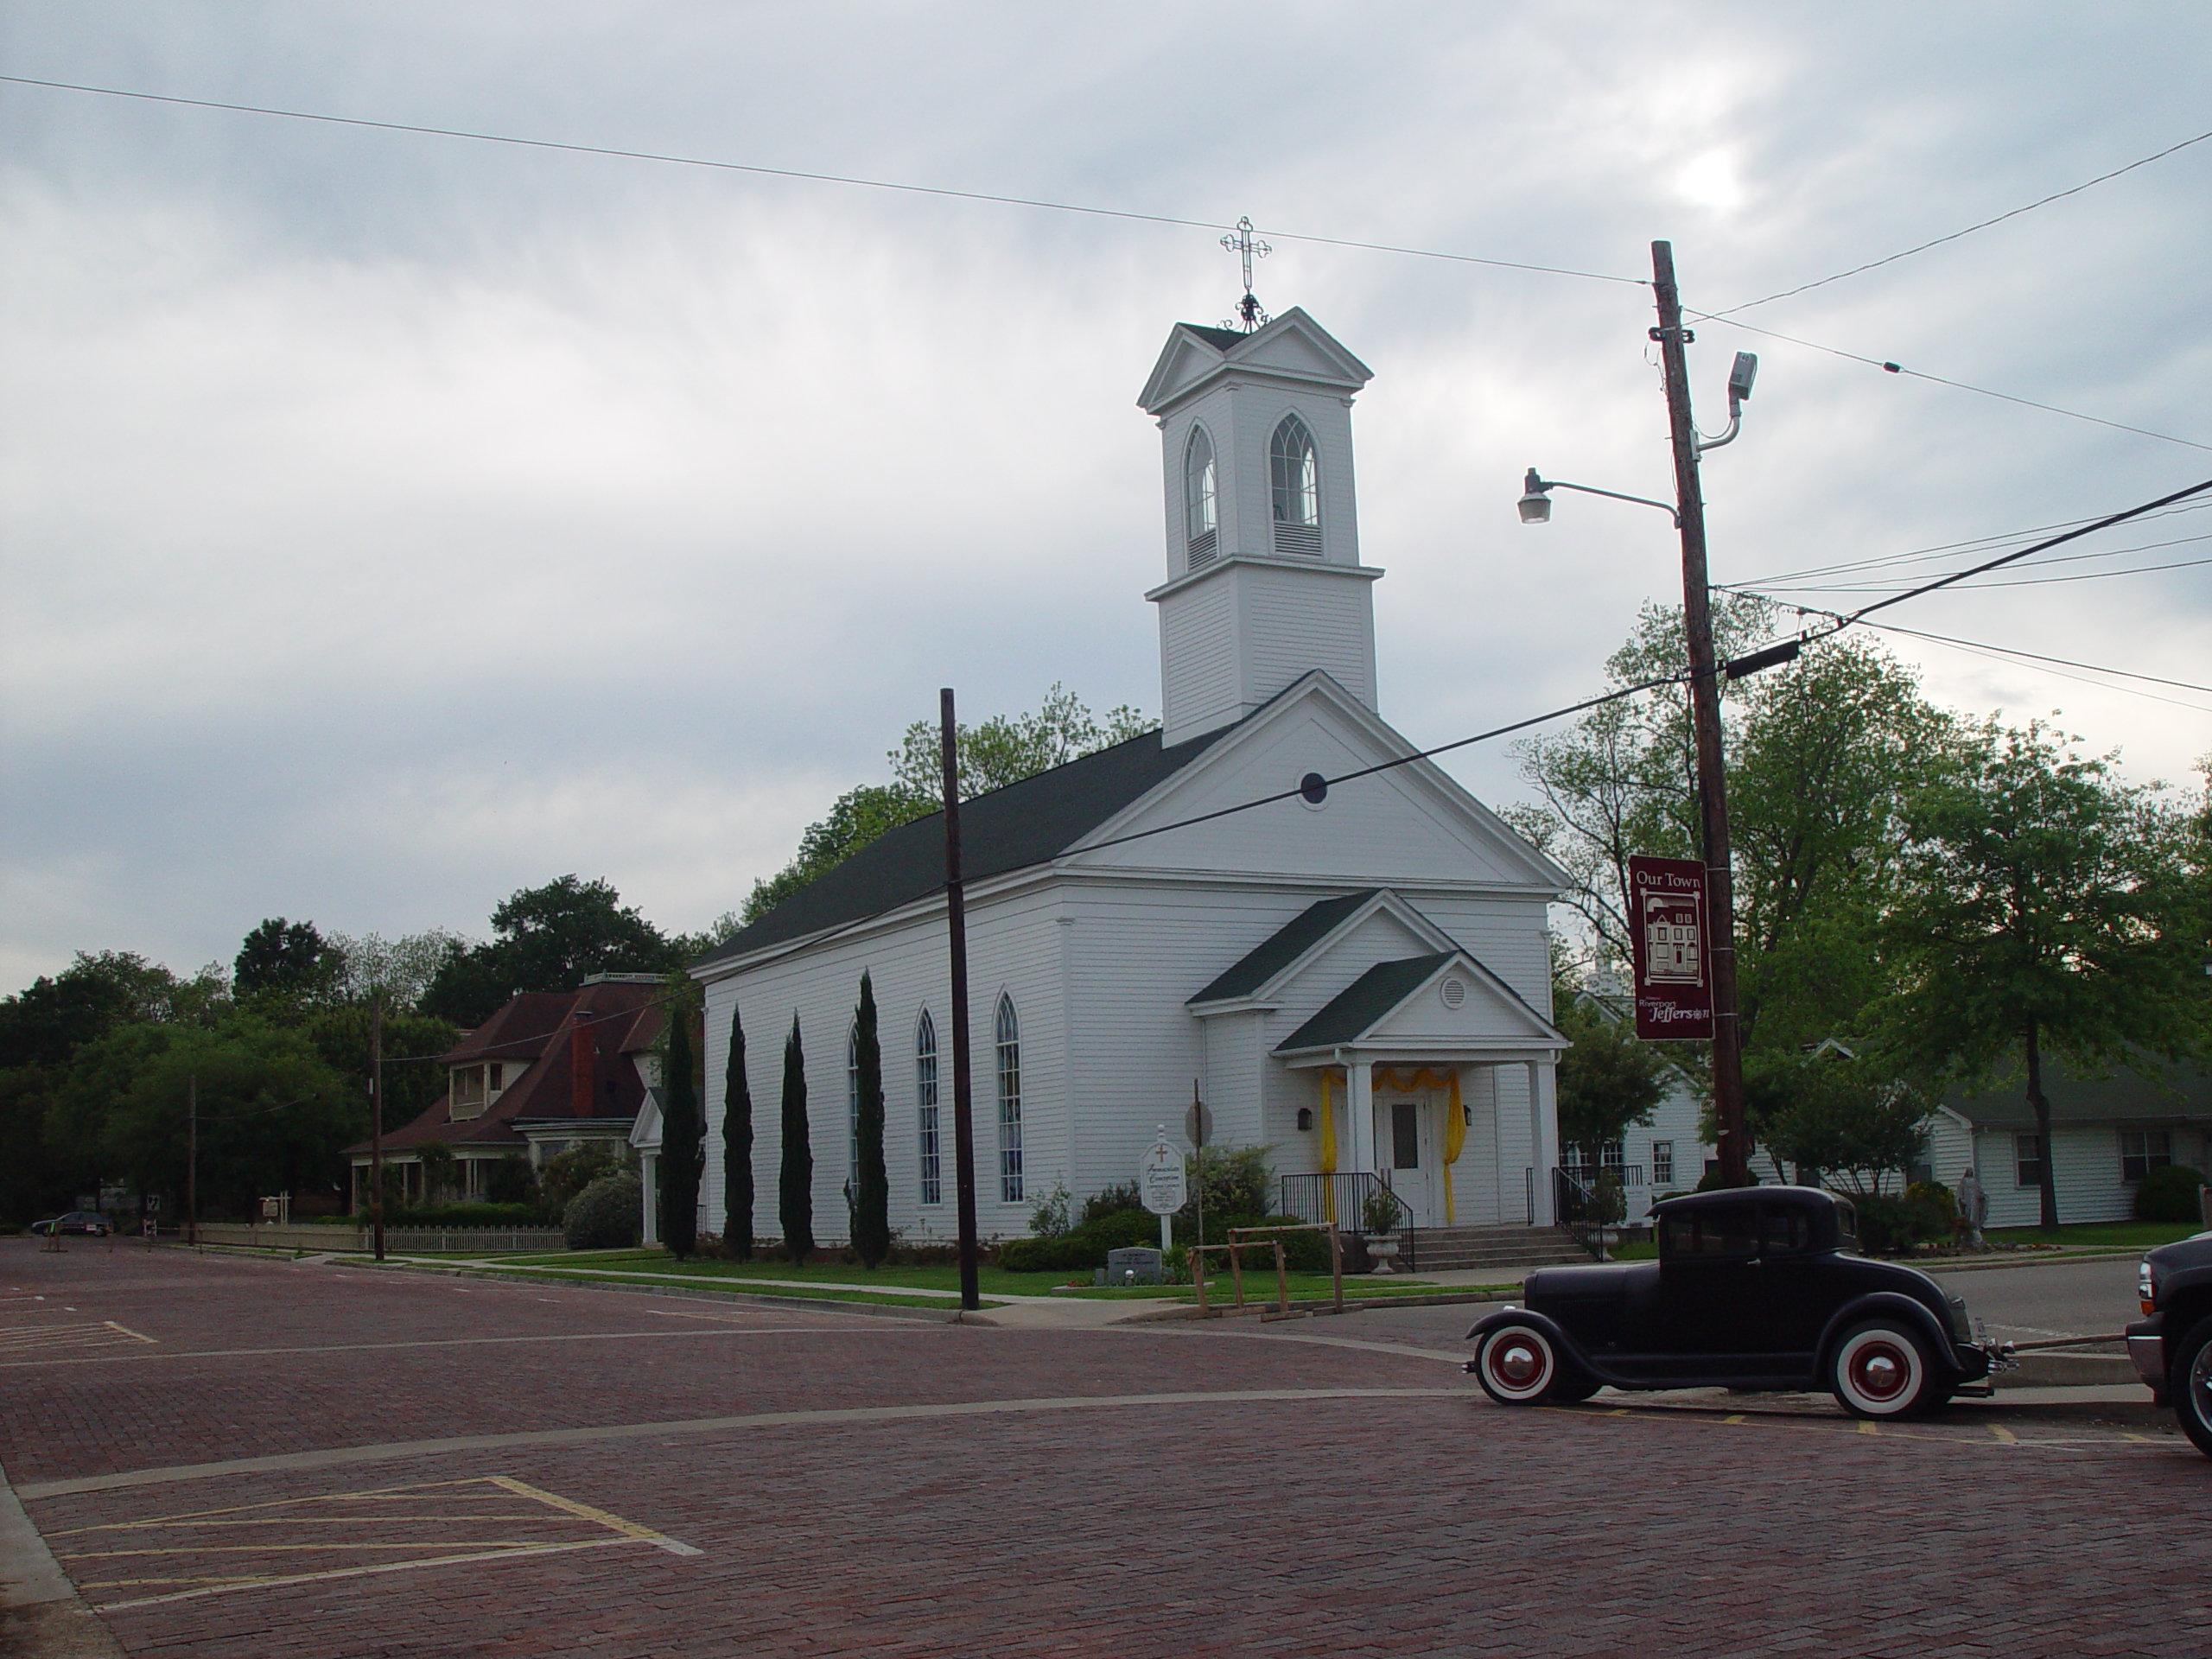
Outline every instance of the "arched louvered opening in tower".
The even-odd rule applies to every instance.
[[[1274,430],[1270,447],[1273,549],[1275,553],[1319,557],[1322,551],[1319,510],[1318,459],[1312,434],[1303,421],[1294,413],[1285,416]]]
[[[1215,450],[1205,426],[1194,423],[1186,446],[1185,465],[1186,569],[1195,569],[1214,558],[1217,550],[1217,485]]]

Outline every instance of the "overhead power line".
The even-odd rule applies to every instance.
[[[1728,585],[1738,588],[1766,588],[1793,585],[1800,579],[1815,579],[1863,573],[1884,568],[1932,562],[1942,556],[2005,545],[2093,521],[2075,519],[1994,536],[1974,538],[1902,552],[1790,570]],[[2212,508],[2212,501],[2196,501],[2144,516],[2140,522]],[[2098,557],[2174,544],[2170,541],[2069,557]]]
[[[1059,213],[1211,232],[1229,228],[1219,222],[1090,205],[615,147],[166,94],[16,75],[0,75],[0,82],[111,98],[376,130],[436,137],[534,149],[658,163]],[[1721,312],[1685,314],[1694,321],[1712,321],[1898,374],[2154,439],[2212,452],[2206,444],[1950,378],[1758,327]],[[1649,278],[1268,227],[1255,227],[1278,239],[1639,287],[1648,286]]]
[[[1,82],[121,99],[375,130],[452,138],[491,144],[633,161],[1012,207],[1212,232],[1236,228],[1219,222],[1050,200],[610,146],[156,93],[14,75],[0,75]],[[1649,279],[1538,264],[1345,238],[1264,227],[1270,238],[1636,286],[1648,286]]]
[[[2069,197],[2151,164],[2212,137],[2209,130],[2091,179],[1968,226],[1878,259],[1868,261],[1836,273],[1707,315],[1713,319],[1727,319],[1745,310],[1799,295],[1892,264],[1955,241]]]
[[[1897,361],[1882,359],[1785,334],[1715,313],[1685,311],[1685,316],[1697,321],[1713,321],[1878,369],[1887,373],[1924,381],[2111,429],[2212,453],[2212,443],[2202,442],[1907,367]]]
[[[1864,626],[1961,648],[1988,652],[2044,664],[2136,680],[2212,696],[2212,685],[2205,685],[2062,658],[1985,642],[1970,641],[1902,626],[1893,623],[1866,622]]]

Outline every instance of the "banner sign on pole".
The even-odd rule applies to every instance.
[[[1711,1039],[1713,1031],[1704,866],[1697,861],[1636,855],[1629,860],[1637,1035],[1643,1039]]]

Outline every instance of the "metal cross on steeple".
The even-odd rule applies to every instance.
[[[1273,251],[1268,244],[1255,238],[1253,223],[1249,215],[1240,217],[1234,233],[1223,236],[1221,245],[1225,250],[1240,254],[1244,294],[1236,308],[1236,316],[1224,320],[1222,327],[1250,333],[1273,319],[1262,308],[1253,291],[1255,257],[1264,257]]]

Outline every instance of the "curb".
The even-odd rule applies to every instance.
[[[550,1279],[543,1274],[404,1262],[373,1262],[339,1259],[327,1263],[333,1267],[365,1268],[372,1271],[399,1271],[493,1280],[504,1282],[576,1289],[658,1295],[679,1299],[850,1313],[949,1324],[991,1324],[982,1314],[963,1315],[963,1310],[838,1300],[830,1299],[613,1281],[582,1283],[572,1279]]]
[[[33,1656],[37,1659],[122,1659],[124,1651],[96,1613],[83,1600],[27,1515],[3,1471],[0,1471],[0,1652]]]

